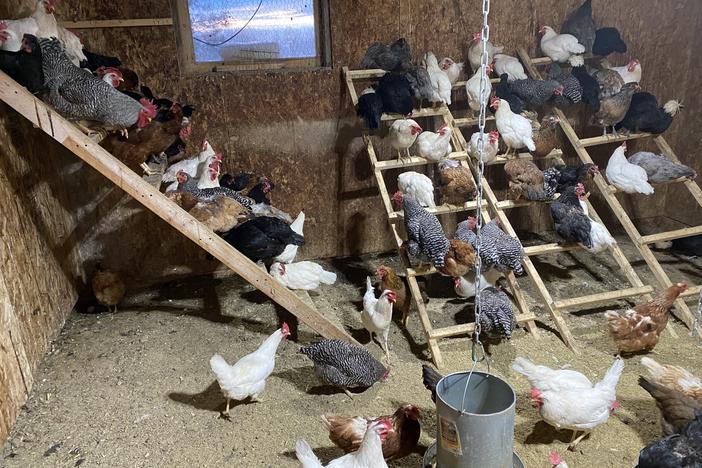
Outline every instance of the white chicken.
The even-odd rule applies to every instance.
[[[520,61],[515,57],[505,54],[496,54],[494,57],[494,62],[493,66],[495,73],[499,76],[506,73],[508,76],[508,81],[512,81],[526,79],[528,78]]]
[[[166,192],[177,190],[178,184],[176,179],[176,175],[179,171],[183,171],[193,178],[200,177],[203,172],[207,169],[207,160],[216,154],[209,143],[207,139],[202,142],[201,151],[198,156],[182,160],[168,167],[163,177],[163,183],[171,183],[166,187]]]
[[[430,77],[433,90],[432,98],[429,100],[434,104],[443,102],[447,105],[451,105],[451,94],[452,84],[447,75],[439,66],[436,56],[431,52],[427,52],[424,56],[424,65]]]
[[[491,107],[496,109],[495,115],[496,125],[500,135],[507,146],[507,150],[506,155],[509,155],[512,150],[516,151],[526,146],[530,151],[534,151],[536,148],[533,138],[532,124],[530,120],[518,114],[512,112],[508,101],[499,99],[495,96],[491,102]]]
[[[407,171],[399,175],[397,180],[398,184],[398,190],[405,194],[413,197],[421,206],[428,207],[435,207],[436,205],[434,199],[434,188],[431,179],[425,175],[414,171]]]
[[[552,452],[550,453],[549,454],[549,461],[551,465],[551,468],[569,468],[569,467],[565,460],[556,452]]]
[[[487,163],[495,160],[499,149],[499,137],[500,135],[498,131],[490,131],[484,141],[484,146],[483,159],[485,163]],[[468,154],[478,161],[479,157],[478,144],[480,136],[479,131],[472,134],[469,143],[468,150]]]
[[[393,304],[397,301],[397,296],[394,291],[387,289],[382,292],[379,298],[376,298],[373,286],[370,277],[367,277],[367,288],[363,298],[363,310],[361,314],[361,320],[364,326],[371,336],[371,341],[374,334],[380,340],[382,334],[382,347],[389,360],[388,337],[392,320]]]
[[[281,254],[274,258],[275,261],[287,264],[293,262],[296,256],[299,246],[291,244],[287,244],[284,250]],[[300,211],[297,217],[290,225],[291,230],[303,237],[303,230],[305,219],[305,213],[304,209]]]
[[[389,130],[388,138],[391,146],[397,151],[398,156],[398,160],[402,161],[402,156],[401,151],[405,151],[407,157],[410,158],[409,148],[413,145],[422,130],[421,126],[415,121],[411,119],[398,119],[393,122]]]
[[[417,149],[419,156],[433,162],[439,162],[451,153],[451,144],[452,128],[446,124],[443,124],[436,133],[429,131],[423,131],[417,138]]]
[[[67,54],[73,63],[79,66],[81,62],[87,60],[87,58],[83,52],[83,45],[80,39],[75,34],[64,27],[59,25],[58,28],[58,40],[62,43]]]
[[[227,401],[226,412],[228,414],[231,399],[239,401],[250,397],[255,401],[265,389],[266,380],[274,370],[276,351],[281,341],[290,335],[289,326],[284,322],[281,328],[277,330],[262,343],[257,350],[241,358],[234,365],[229,365],[221,355],[215,354],[210,360],[210,366],[215,374],[223,394]]]
[[[468,60],[472,71],[476,71],[481,67],[482,50],[481,33],[479,32],[473,34],[473,39],[468,51]],[[503,53],[504,47],[502,46],[494,46],[491,42],[487,41],[488,63],[492,63],[494,56],[499,53]]]
[[[542,36],[540,46],[543,53],[555,62],[562,63],[567,62],[572,55],[581,54],[585,53],[585,47],[577,41],[579,40],[575,36],[568,34],[558,34],[549,26],[543,26],[538,30]]]
[[[591,247],[583,247],[593,253],[599,253],[616,244],[616,241],[604,225],[596,221],[589,216],[589,210],[585,194],[585,187],[581,182],[576,185],[575,193],[578,198],[580,207],[585,214],[589,218]]]
[[[634,164],[629,163],[625,155],[625,151],[627,146],[625,141],[614,152],[609,160],[605,171],[607,180],[621,191],[628,193],[639,193],[649,195],[654,193],[654,189],[648,182],[648,176],[645,169]]]
[[[470,79],[466,81],[465,87],[469,106],[474,113],[480,111],[481,101],[480,87],[481,85],[481,78],[480,69],[478,69],[471,77]],[[489,76],[492,71],[492,64],[487,66],[485,78],[486,76],[484,91],[482,96],[486,100],[488,100],[492,91],[492,85]]]
[[[19,51],[22,46],[23,34],[30,34],[39,37],[39,28],[36,17],[42,15],[51,14],[54,8],[52,0],[37,0],[34,13],[29,17],[13,20],[4,20],[0,21],[0,50],[15,52]]]
[[[337,459],[333,460],[326,465],[327,468],[389,468],[383,456],[382,445],[392,427],[392,422],[388,419],[380,419],[368,425],[368,427],[358,450],[347,454]],[[302,468],[324,468],[320,461],[315,455],[309,445],[304,439],[299,439],[296,444],[296,455],[301,464]]]
[[[313,290],[318,288],[322,284],[332,285],[336,282],[337,276],[335,273],[326,271],[319,264],[308,261],[299,262],[287,264],[276,262],[272,264],[269,271],[271,275],[281,284],[292,290]]]
[[[221,170],[222,160],[222,153],[216,153],[216,154],[208,158],[205,163],[206,169],[202,171],[198,181],[197,187],[200,189],[219,187],[219,175]]]
[[[475,280],[475,273],[472,272],[462,277],[454,278],[454,290],[459,297],[468,298],[475,297],[476,293]],[[495,269],[492,269],[485,272],[481,273],[480,278],[479,290],[481,291],[488,287],[495,287],[498,280],[503,276],[502,272]]]
[[[452,58],[446,57],[442,59],[440,64],[441,68],[448,77],[452,85],[455,84],[464,68],[464,62],[456,63]]]
[[[631,59],[626,66],[614,67],[609,66],[605,67],[617,72],[622,78],[625,84],[631,82],[640,83],[642,76],[642,68],[640,63],[638,59]]]
[[[573,437],[570,444],[571,449],[596,427],[606,422],[612,410],[618,406],[616,399],[616,387],[624,367],[624,361],[618,357],[600,382],[592,385],[588,378],[576,371],[566,370],[553,370],[543,366],[536,366],[526,359],[518,357],[513,364],[513,369],[527,377],[532,386],[531,393],[532,402],[538,409],[543,420],[557,429],[569,429],[573,431]],[[579,431],[584,433],[577,437]]]

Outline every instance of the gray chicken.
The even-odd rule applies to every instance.
[[[389,46],[378,42],[373,44],[367,49],[366,53],[361,62],[361,68],[368,69],[376,69],[378,68],[389,71],[395,71],[402,68],[411,61],[411,53],[409,45],[404,38],[400,38]]]
[[[512,333],[516,326],[516,318],[512,307],[512,303],[506,293],[493,287],[487,287],[480,292],[480,323],[482,332],[490,336],[511,339]]]
[[[561,95],[556,95],[554,101],[555,105],[559,107],[564,107],[572,104],[576,104],[582,101],[582,87],[577,78],[570,73],[563,70],[559,64],[554,63],[549,66],[548,79],[554,80],[561,84],[564,88]]]
[[[689,167],[669,160],[665,156],[656,154],[651,152],[642,152],[636,153],[628,158],[629,162],[643,168],[647,172],[649,182],[657,183],[661,183],[678,179],[684,177],[690,179],[696,178],[696,172]]]
[[[126,129],[136,124],[140,128],[145,127],[156,114],[156,107],[146,99],[138,101],[122,93],[107,83],[73,64],[64,52],[60,42],[56,39],[40,39],[39,43],[42,54],[42,66],[47,94],[47,102],[63,115],[71,119],[93,122],[98,122],[106,127],[126,132]]]
[[[611,125],[615,135],[618,135],[614,126],[618,123],[623,120],[630,106],[633,95],[639,88],[638,83],[625,83],[620,92],[612,96],[600,101],[600,109],[595,115],[595,121],[603,127],[603,135],[607,135],[607,127]]]
[[[564,88],[557,80],[536,80],[528,78],[521,80],[516,80],[510,83],[510,88],[511,92],[523,100],[526,105],[532,108],[539,107],[546,103],[553,95],[562,95]]]
[[[522,261],[524,254],[522,246],[519,240],[508,235],[500,228],[498,218],[494,218],[481,229],[480,254],[483,272],[494,268],[502,272],[514,271],[517,275],[523,273]],[[477,248],[478,238],[474,231],[476,224],[476,219],[472,216],[458,224],[454,237]]]
[[[198,200],[205,201],[211,201],[224,196],[231,198],[236,201],[249,210],[254,206],[255,201],[251,198],[241,195],[235,191],[225,187],[219,187],[200,189],[197,185],[197,181],[184,171],[179,171],[176,176],[178,182],[178,186],[177,190],[192,193]]]
[[[450,248],[450,243],[444,234],[442,226],[435,215],[426,211],[412,196],[404,195],[400,192],[396,192],[393,199],[404,208],[404,224],[408,239],[406,243],[406,249],[409,256],[422,262],[427,259],[436,268],[441,268],[445,266],[445,258]]]
[[[405,78],[409,81],[411,89],[414,92],[415,98],[421,102],[427,99],[427,101],[431,99],[434,91],[428,71],[423,67],[412,64],[405,65],[404,72]]]
[[[600,100],[613,96],[621,91],[621,90],[624,85],[624,81],[620,74],[614,70],[606,68],[597,70],[591,75],[596,79],[600,88],[599,95]]]
[[[571,13],[562,25],[560,32],[562,34],[570,34],[576,37],[579,43],[583,45],[586,53],[591,53],[595,41],[597,29],[592,14],[592,9],[591,0],[586,0],[578,9]]]
[[[316,343],[301,348],[299,352],[307,356],[314,364],[315,374],[325,383],[343,389],[345,393],[352,398],[349,388],[369,388],[375,383],[386,378],[390,371],[371,355],[365,348],[340,340],[324,339]]]

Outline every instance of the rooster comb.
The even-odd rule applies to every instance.
[[[157,108],[152,101],[145,98],[141,98],[139,102],[146,111],[149,116],[149,117],[154,118],[157,114]]]

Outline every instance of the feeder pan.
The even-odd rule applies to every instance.
[[[422,467],[425,468],[437,468],[436,460],[437,450],[437,446],[435,441],[427,449],[424,455]],[[519,456],[513,451],[513,468],[524,468],[525,466]]]

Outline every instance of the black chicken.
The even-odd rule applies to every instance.
[[[647,92],[638,92],[633,95],[630,106],[623,120],[615,126],[615,130],[625,129],[635,132],[639,131],[657,134],[663,133],[671,124],[673,119],[683,107],[677,100],[671,100],[665,103],[664,107],[659,107],[655,96]]]
[[[702,234],[693,236],[672,240],[671,250],[693,256],[702,256]]]
[[[428,365],[422,365],[422,377],[425,388],[431,392],[432,401],[436,402],[436,387],[438,383],[443,377],[440,373],[430,366]]]
[[[596,26],[592,16],[592,9],[591,0],[586,0],[578,9],[571,13],[562,25],[560,32],[562,34],[570,34],[576,37],[579,43],[583,45],[586,53],[591,53],[595,42],[596,34]]]
[[[559,198],[550,205],[550,210],[556,231],[566,242],[579,243],[588,248],[592,248],[593,245],[591,235],[591,222],[589,217],[583,212],[576,194],[576,188],[571,186],[566,188]]]
[[[288,244],[300,246],[304,244],[304,237],[294,232],[286,222],[274,217],[260,216],[242,224],[222,235],[223,239],[251,260],[255,262],[272,258],[282,253]]]
[[[582,57],[573,56],[570,61],[572,66],[571,73],[578,81],[582,88],[582,101],[588,105],[592,110],[595,113],[600,110],[599,87],[597,80],[588,73],[585,67]]]
[[[248,197],[252,199],[258,204],[272,205],[269,197],[270,192],[274,189],[274,185],[268,178],[264,176],[259,179],[259,181],[247,194]]]
[[[512,92],[508,79],[508,74],[502,74],[500,77],[500,82],[495,89],[495,95],[501,99],[505,100],[509,103],[511,111],[516,114],[521,114],[524,110],[524,103],[521,98]],[[494,114],[497,110],[489,106],[488,106],[492,113]]]
[[[627,51],[627,45],[621,38],[619,31],[615,28],[611,27],[605,27],[597,30],[594,44],[592,48],[593,54],[600,56],[607,56],[613,52],[624,53]]]
[[[401,74],[392,72],[386,74],[380,78],[376,92],[381,98],[383,105],[383,111],[387,113],[395,113],[403,115],[407,115],[411,114],[413,106],[413,101],[412,97],[413,93],[409,82],[405,76]]]
[[[583,183],[586,177],[591,176],[599,172],[599,167],[591,163],[581,164],[574,166],[569,166],[561,164],[554,166],[559,172],[559,176],[557,190],[559,193],[563,193],[567,187],[574,187],[579,183]]]
[[[220,186],[228,188],[237,192],[244,190],[250,184],[253,173],[241,172],[237,175],[225,174],[220,178]]]
[[[86,68],[93,72],[95,72],[98,68],[103,67],[119,67],[123,64],[118,58],[114,57],[106,56],[99,54],[91,52],[83,48],[83,53],[87,60],[82,61],[80,65],[82,68]]]
[[[14,52],[0,51],[0,69],[20,84],[25,87],[32,93],[37,93],[43,89],[44,81],[42,66],[41,52],[37,38],[34,35],[24,34],[20,51]]]
[[[702,466],[702,410],[698,410],[695,414],[695,419],[691,421],[683,428],[681,432],[651,443],[640,451],[639,460],[637,468],[690,468]]]
[[[359,97],[356,110],[359,117],[363,119],[365,128],[372,129],[379,129],[381,122],[381,118],[383,111],[383,102],[381,97],[373,90],[369,88]]]
[[[406,64],[411,62],[411,53],[409,45],[404,38],[400,38],[389,46],[378,42],[371,45],[367,50],[361,62],[361,68],[368,69],[376,69],[378,68],[389,71],[395,71],[401,68]]]

